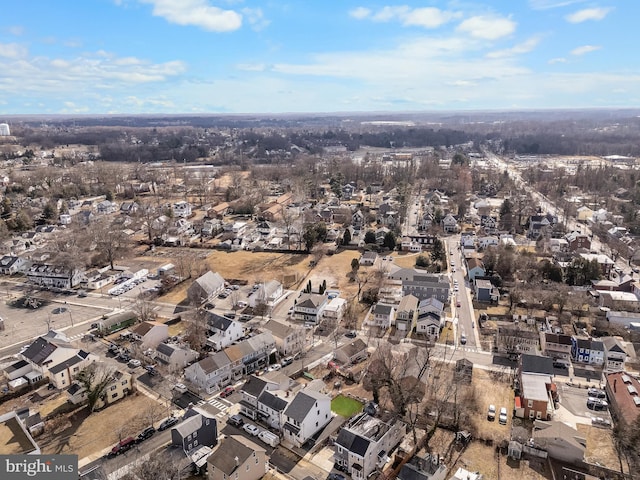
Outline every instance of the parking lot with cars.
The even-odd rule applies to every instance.
[[[560,400],[560,404],[565,408],[573,415],[584,418],[585,423],[590,423],[592,418],[601,418],[603,423],[612,421],[609,411],[605,392],[599,388],[588,389],[567,385],[559,385]]]

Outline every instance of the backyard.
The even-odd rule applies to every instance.
[[[331,402],[331,410],[345,418],[349,418],[363,410],[363,404],[356,400],[343,395],[337,395]]]

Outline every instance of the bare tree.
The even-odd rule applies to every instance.
[[[149,321],[154,320],[157,316],[154,304],[150,301],[146,299],[141,295],[138,295],[133,306],[133,310],[140,321]]]
[[[204,348],[206,344],[208,328],[207,327],[207,311],[198,307],[184,316],[184,320],[186,323],[185,333],[183,338],[189,344],[192,349],[200,353],[204,353]]]
[[[83,387],[86,393],[88,407],[91,413],[94,411],[99,401],[104,399],[107,388],[112,381],[114,370],[104,364],[92,363],[79,372],[75,380]]]
[[[117,258],[125,252],[129,251],[131,244],[128,236],[119,228],[114,226],[108,217],[102,217],[97,221],[92,223],[90,227],[90,231],[97,250],[104,255],[112,270],[114,267],[114,263]]]
[[[144,460],[137,461],[131,470],[121,478],[124,480],[180,480],[189,476],[189,472],[181,468],[179,462],[174,461],[168,452],[160,455],[152,455]]]

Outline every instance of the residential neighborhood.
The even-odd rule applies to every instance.
[[[216,132],[211,128],[191,132],[209,161],[128,163],[103,159],[91,148],[25,151],[17,141],[4,143],[0,271],[0,452],[78,454],[80,477],[86,480],[153,478],[154,472],[171,472],[172,478],[328,480],[494,478],[632,478],[640,464],[640,383],[640,250],[628,192],[619,191],[621,202],[595,201],[594,182],[584,180],[590,169],[621,167],[560,157],[536,163],[471,142],[416,148],[349,149],[307,133],[318,145],[305,142],[266,152],[243,129]],[[162,143],[167,131],[143,127],[119,135],[121,146],[138,146],[139,137]],[[548,170],[563,171],[563,195],[554,195]],[[635,162],[620,171],[636,175]],[[232,153],[245,162],[222,161]]]

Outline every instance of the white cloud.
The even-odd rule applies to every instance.
[[[234,31],[240,28],[242,24],[242,15],[233,10],[226,10],[210,5],[207,0],[140,0],[141,2],[153,5],[153,15],[161,17],[172,23],[184,26],[191,25],[199,27],[209,31],[220,32]]]
[[[460,18],[461,14],[456,12],[442,10],[434,7],[412,8],[406,5],[400,5],[398,6],[385,6],[375,12],[368,8],[363,7],[359,7],[350,11],[350,16],[357,19],[370,19],[375,22],[387,22],[396,21],[405,26],[415,26],[432,29],[447,23],[456,18]]]
[[[550,9],[572,5],[578,3],[582,3],[586,0],[529,0],[529,4],[532,9],[537,10],[543,10]]]
[[[583,55],[594,51],[600,50],[603,47],[597,46],[589,45],[586,45],[575,48],[570,53],[577,56]]]
[[[458,31],[468,33],[474,37],[482,39],[493,40],[507,36],[513,33],[516,27],[516,23],[508,18],[496,16],[476,16],[465,20],[457,27]]]
[[[25,46],[15,43],[0,43],[0,57],[11,58],[19,58],[27,56],[27,49]]]
[[[263,71],[267,68],[266,64],[260,63],[243,63],[241,64],[237,64],[236,67],[238,70],[254,72]]]
[[[540,43],[541,37],[535,36],[528,39],[524,42],[517,44],[510,48],[491,52],[490,51],[487,55],[488,58],[500,58],[509,57],[522,54],[527,53],[531,51]]]
[[[567,61],[567,59],[562,57],[555,57],[557,58],[553,58],[548,61],[549,64],[564,63],[568,62]]]
[[[6,30],[12,35],[16,36],[20,36],[24,34],[24,28],[25,27],[16,25],[14,26],[8,26]]]
[[[246,17],[249,23],[256,32],[265,28],[269,25],[270,21],[265,18],[262,9],[258,8],[245,8],[241,11]]]
[[[358,7],[350,11],[349,10],[349,15],[354,18],[359,19],[364,19],[368,17],[372,14],[372,12],[369,8],[363,7]]]
[[[591,20],[598,21],[604,19],[608,13],[613,9],[609,8],[590,8],[586,9],[580,10],[566,16],[565,17],[566,20],[571,23],[580,23]]]

